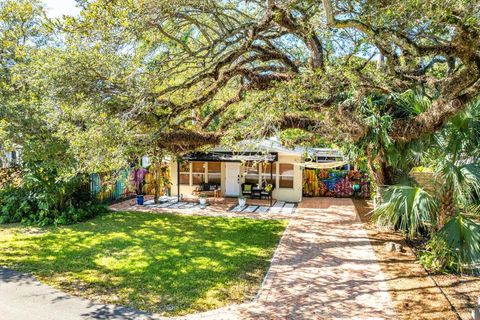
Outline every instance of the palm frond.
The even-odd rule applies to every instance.
[[[416,91],[412,90],[408,90],[399,95],[395,95],[393,98],[395,102],[398,111],[402,112],[404,115],[411,116],[416,116],[428,110],[431,106],[431,100],[426,96]]]
[[[453,191],[455,200],[457,203],[468,204],[476,195],[480,194],[480,165],[477,163],[460,164],[447,160],[438,161],[438,165],[435,171],[435,175],[437,182]]]
[[[441,237],[452,251],[453,252],[457,252],[461,263],[464,264],[472,265],[480,263],[480,225],[473,220],[459,214],[448,221],[445,225],[435,236],[437,237]]]
[[[424,231],[432,230],[436,223],[436,214],[438,207],[437,201],[426,191],[420,187],[404,186],[391,186],[383,194],[383,203],[375,209],[372,216],[377,225],[393,227],[396,229],[406,233],[408,237],[412,238],[420,234]]]
[[[465,210],[468,216],[479,221],[480,221],[480,203],[477,202],[473,204],[467,206]]]

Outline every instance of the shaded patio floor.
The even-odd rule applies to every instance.
[[[261,219],[290,219],[295,213],[297,204],[273,200],[273,204],[270,208],[270,200],[261,199],[248,199],[245,207],[238,206],[238,198],[208,198],[206,206],[202,206],[198,203],[198,199],[186,199],[178,201],[177,197],[162,197],[158,204],[154,204],[152,196],[147,196],[143,206],[137,205],[135,199],[126,200],[109,206],[113,211],[127,211],[152,212],[206,216],[221,217],[237,217]]]

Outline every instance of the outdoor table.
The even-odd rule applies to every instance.
[[[252,198],[257,198],[261,199],[261,193],[263,189],[259,187],[254,187],[256,186],[252,187]]]

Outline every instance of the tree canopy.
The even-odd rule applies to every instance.
[[[0,151],[22,148],[22,166],[16,171],[17,182],[1,184],[0,193],[0,223],[21,221],[41,225],[79,222],[103,211],[95,202],[83,178],[92,173],[117,173],[145,154],[152,156],[157,178],[157,196],[163,157],[167,151],[175,154],[225,144],[235,145],[237,140],[278,135],[285,144],[335,145],[345,148],[349,157],[365,164],[378,190],[389,185],[387,192],[377,192],[383,202],[374,215],[378,222],[406,232],[411,236],[426,235],[431,237],[423,257],[425,265],[437,269],[462,270],[464,264],[479,266],[478,200],[480,192],[479,139],[480,71],[480,3],[468,0],[367,0],[76,0],[82,9],[77,17],[48,18],[41,0],[0,0]],[[431,194],[412,179],[410,170],[419,164],[433,168],[438,191]]]
[[[297,127],[333,140],[361,141],[373,129],[366,120],[361,106],[371,97],[400,94],[410,89],[417,90],[433,101],[430,107],[419,114],[400,114],[396,105],[387,101],[381,111],[392,119],[387,128],[390,139],[405,144],[423,135],[437,131],[453,116],[463,110],[469,102],[476,98],[480,84],[479,55],[479,7],[477,3],[463,0],[403,1],[393,3],[382,1],[226,1],[157,1],[97,0],[80,2],[84,9],[80,17],[68,19],[65,28],[70,42],[81,54],[73,59],[87,59],[88,62],[70,66],[72,73],[89,91],[94,83],[100,97],[111,99],[102,102],[139,125],[152,128],[153,141],[161,147],[177,151],[219,143],[226,133],[245,132],[246,128],[262,129],[249,131],[266,134]],[[93,62],[98,53],[112,55]]]
[[[381,1],[273,1],[227,1],[87,0],[77,1],[82,8],[79,17],[66,17],[52,21],[46,18],[38,1],[5,1],[1,2],[4,18],[3,89],[16,97],[4,113],[0,132],[15,132],[25,145],[26,130],[43,130],[47,136],[63,139],[69,152],[83,170],[97,170],[118,167],[135,151],[131,147],[144,147],[143,152],[152,150],[182,152],[245,138],[278,135],[292,140],[355,145],[368,160],[380,183],[388,182],[393,160],[391,150],[406,150],[420,138],[438,131],[451,119],[477,98],[480,75],[479,5],[471,0],[427,1],[408,0],[392,3]],[[409,92],[423,97],[426,108],[408,109],[402,99]],[[12,15],[12,8],[31,16]],[[21,89],[25,91],[24,99],[18,99]]]

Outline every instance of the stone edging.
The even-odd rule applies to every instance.
[[[260,294],[270,274],[270,271],[274,262],[278,257],[278,253],[279,249],[283,242],[284,237],[286,236],[289,230],[289,228],[291,224],[291,219],[289,219],[288,222],[287,226],[284,231],[282,236],[278,242],[277,246],[272,257],[270,261],[270,264],[266,274],[265,275],[257,293],[255,297],[252,301],[253,303],[257,302],[260,296]]]

